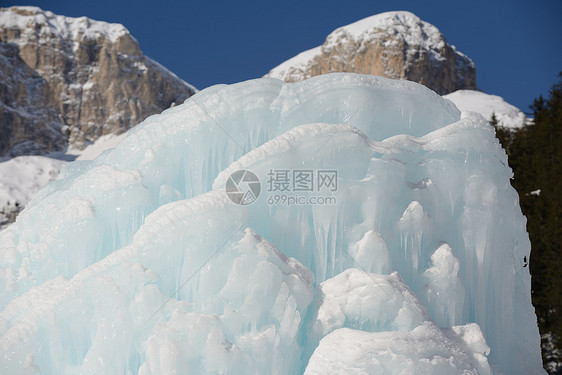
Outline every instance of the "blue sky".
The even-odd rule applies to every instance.
[[[477,85],[485,92],[502,96],[511,103],[528,112],[528,107],[539,94],[547,94],[562,68],[562,0],[512,1],[390,1],[332,0],[321,1],[295,0],[275,1],[147,1],[143,0],[131,1],[102,0],[90,1],[61,0],[41,1],[2,1],[2,6],[19,5],[35,5],[58,14],[70,16],[86,16],[94,19],[124,24],[138,40],[144,53],[161,63],[186,81],[201,89],[217,83],[233,83],[262,76],[275,66],[302,51],[322,44],[326,36],[334,29],[377,13],[394,10],[408,10],[438,27],[450,43],[474,60],[477,70]]]

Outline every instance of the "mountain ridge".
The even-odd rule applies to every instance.
[[[396,79],[406,79],[421,83],[442,95],[461,89],[476,89],[476,69],[474,63],[469,57],[457,50],[455,46],[448,44],[442,33],[433,25],[406,11],[396,11],[383,13],[368,17],[337,29],[330,33],[322,45],[305,51],[273,68],[266,76],[278,78],[288,82],[298,81],[318,75],[334,72],[350,72],[379,75]]]
[[[56,178],[64,162],[87,154],[93,157],[112,144],[106,139],[121,139],[126,131],[153,114],[159,113],[174,103],[179,104],[196,92],[195,88],[149,57],[143,54],[137,41],[123,25],[98,21],[85,17],[76,18],[59,15],[31,6],[0,8],[0,140],[0,229],[14,221],[17,215],[40,189]]]
[[[70,146],[80,150],[103,135],[122,133],[151,115],[160,112],[174,103],[180,103],[198,90],[159,64],[143,54],[136,40],[123,25],[92,20],[86,17],[75,18],[57,15],[39,7],[22,7],[0,8],[0,58],[4,67],[0,73],[0,130],[4,135],[0,141],[0,155],[13,156],[61,151]]]

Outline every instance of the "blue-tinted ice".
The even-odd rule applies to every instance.
[[[68,374],[72,373],[179,374],[192,373],[241,374],[411,373],[422,374],[524,374],[542,372],[537,323],[530,297],[530,275],[523,258],[529,257],[530,245],[515,190],[510,185],[511,170],[491,127],[479,114],[459,112],[453,104],[418,84],[372,76],[332,74],[289,85],[271,78],[206,89],[180,105],[144,120],[120,145],[92,161],[67,164],[59,179],[41,191],[0,238],[0,372],[8,374]],[[225,183],[236,170],[250,170],[260,179],[261,193],[251,205],[236,205],[225,193]],[[296,179],[295,171],[309,171],[317,180],[311,192],[290,181],[286,192],[274,180],[285,173]],[[319,190],[319,173],[332,178]],[[297,195],[306,202],[294,203]]]

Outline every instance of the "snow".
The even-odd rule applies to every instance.
[[[125,138],[127,133],[123,133],[119,135],[109,134],[101,137],[91,144],[87,146],[82,150],[70,148],[65,152],[65,156],[69,158],[75,158],[75,160],[92,160],[107,150],[115,147]]]
[[[541,192],[541,189],[537,189],[537,190],[532,191],[528,194],[532,195],[539,196]]]
[[[148,374],[199,373],[398,373],[439,374],[542,373],[539,332],[530,298],[530,274],[520,261],[529,256],[530,246],[505,155],[485,118],[474,112],[460,112],[454,105],[423,86],[411,82],[351,74],[329,74],[290,85],[271,78],[211,87],[133,128],[119,144],[96,158],[64,164],[58,179],[40,191],[12,225],[0,233],[0,373],[119,373]],[[321,191],[338,204],[275,205],[268,202],[268,173],[273,170],[337,171],[337,189]],[[232,171],[248,168],[261,180],[261,194],[252,205],[236,205],[226,195],[225,184]],[[316,192],[298,192],[308,198]]]
[[[0,163],[0,175],[2,178],[0,181],[0,202],[4,203],[10,201],[13,205],[16,202],[27,202],[42,188],[50,182],[55,179],[58,174],[63,161],[43,156],[21,156]]]
[[[64,152],[57,152],[42,156],[21,156],[10,159],[0,160],[0,229],[9,224],[10,215],[15,215],[32,200],[35,195],[44,187],[51,182],[57,179],[62,166],[70,160],[93,160],[103,152],[116,146],[125,138],[126,133],[119,135],[109,135],[103,136],[82,150],[71,148]]]
[[[378,39],[384,41],[384,47],[388,48],[398,45],[399,41],[403,41],[409,48],[408,53],[419,53],[418,49],[423,49],[428,52],[430,58],[437,60],[445,60],[442,52],[446,45],[446,40],[436,27],[407,11],[392,11],[371,16],[337,29],[328,35],[324,44],[301,53],[273,68],[266,76],[280,79],[290,82],[310,78],[305,73],[310,70],[310,66],[314,58],[323,53],[327,55],[342,53],[340,51],[332,52],[333,49],[343,44],[352,46],[359,51],[371,41]],[[471,60],[463,54],[458,51],[453,47],[460,57],[466,57],[466,59],[457,58],[457,64],[465,60],[469,64],[473,64]]]
[[[501,96],[487,94],[481,91],[469,90],[458,90],[443,97],[450,100],[462,111],[473,111],[479,113],[489,121],[492,117],[492,114],[495,114],[500,126],[512,129],[517,129],[531,122],[520,109],[508,103]]]
[[[75,18],[56,15],[49,11],[44,11],[38,7],[30,6],[18,6],[16,7],[4,8],[0,10],[0,23],[6,28],[14,28],[22,30],[29,30],[36,32],[36,25],[41,25],[41,32],[47,32],[59,35],[65,39],[79,41],[80,38],[87,39],[96,39],[101,35],[115,44],[122,36],[130,33],[123,25],[115,23],[108,23],[101,21],[96,21],[85,17]],[[35,26],[32,28],[25,27],[30,24]]]
[[[305,71],[313,61],[315,57],[321,55],[322,50],[321,47],[316,47],[302,52],[277,66],[268,73],[268,76],[272,78],[276,78],[289,81],[297,81],[302,79],[305,75]]]
[[[378,14],[363,19],[337,29],[327,37],[327,41],[334,44],[343,37],[350,37],[356,41],[360,41],[371,38],[375,33],[384,32],[391,35],[398,35],[409,45],[414,46],[418,45],[427,50],[441,51],[445,46],[445,41],[439,30],[434,26],[422,20],[412,13],[405,11],[393,11]],[[330,44],[328,43],[325,48],[329,48]]]
[[[428,321],[408,332],[368,332],[343,328],[337,330],[324,337],[315,351],[305,372],[306,375],[319,374],[420,374],[442,375],[459,374],[465,375],[474,374],[492,374],[490,367],[484,358],[483,364],[477,360],[479,354],[485,357],[482,353],[474,353],[446,337],[438,327]]]
[[[22,156],[6,160],[0,162],[0,229],[2,223],[8,220],[11,213],[15,214],[33,198],[37,192],[58,176],[61,166],[64,162],[61,160],[43,156]]]

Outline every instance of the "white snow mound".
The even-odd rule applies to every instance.
[[[483,92],[474,90],[458,90],[443,97],[450,100],[462,111],[473,111],[479,113],[489,121],[494,113],[498,121],[498,125],[502,126],[506,128],[515,129],[520,128],[526,124],[532,123],[520,109],[508,103],[501,96],[487,94]]]

